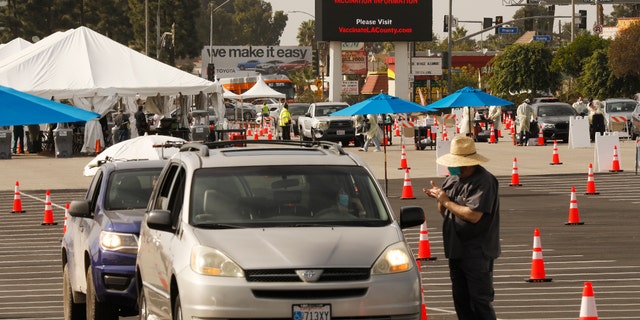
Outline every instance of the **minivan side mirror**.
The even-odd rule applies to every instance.
[[[146,219],[146,223],[149,228],[162,231],[172,232],[171,213],[169,210],[154,210],[149,212]]]
[[[400,213],[400,221],[399,221],[401,229],[404,229],[420,225],[425,222],[425,216],[424,212],[422,208],[418,206],[407,206],[401,208]]]

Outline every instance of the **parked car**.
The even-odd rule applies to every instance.
[[[238,63],[237,66],[240,70],[252,70],[256,68],[260,63],[260,61],[258,60],[249,60],[245,62]]]
[[[418,226],[424,222],[424,213],[420,206],[404,206],[396,217],[378,181],[360,158],[346,152],[337,143],[287,142],[263,141],[249,141],[247,147],[226,147],[228,142],[197,144],[173,157],[163,171],[151,198],[142,226],[137,264],[140,319],[320,319],[421,319],[422,301],[420,273],[413,254],[400,229]]]
[[[306,60],[293,60],[295,61],[287,62],[278,65],[276,72],[282,74],[286,74],[293,71],[297,71],[306,67],[312,66],[311,65],[310,61]]]
[[[117,320],[119,316],[131,316],[137,314],[137,293],[135,283],[135,262],[138,249],[138,239],[141,222],[156,180],[167,161],[161,160],[145,160],[124,162],[106,163],[100,166],[91,183],[84,199],[72,201],[69,207],[69,217],[65,220],[66,230],[61,242],[63,279],[63,306],[66,319]]]
[[[271,112],[273,112],[277,110],[281,105],[280,101],[278,99],[274,98],[259,98],[252,100],[251,103],[254,107],[258,115],[262,113],[262,108],[265,104],[268,106]]]
[[[310,103],[289,103],[289,111],[291,115],[293,130],[294,135],[299,135],[298,118],[302,115],[303,115],[308,111]]]
[[[640,104],[639,104],[634,111],[631,116],[631,130],[630,128],[632,139],[636,140],[639,136],[640,138]]]
[[[267,62],[257,64],[255,68],[255,71],[260,73],[263,74],[275,74],[278,66],[284,62],[280,60],[271,60],[269,61],[265,61]]]
[[[536,115],[537,125],[542,127],[543,135],[545,141],[550,140],[560,140],[564,142],[568,142],[570,118],[578,115],[575,109],[570,104],[561,102],[548,102],[544,103],[531,104]],[[537,128],[532,128],[532,131],[538,134],[539,127]]]
[[[255,108],[250,104],[245,104],[244,102],[240,108],[240,103],[234,100],[229,101],[225,102],[225,117],[226,119],[234,121],[238,120],[249,121],[256,119],[257,115]]]
[[[631,116],[639,103],[633,99],[617,98],[613,98],[611,99],[607,99],[603,101],[603,111],[607,131],[627,131],[630,126]]]

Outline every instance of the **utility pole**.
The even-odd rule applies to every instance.
[[[449,4],[448,27],[448,47],[447,52],[448,50],[447,61],[448,68],[447,81],[447,93],[451,93],[452,83],[452,51],[453,47],[452,30],[452,23],[453,19],[452,10],[452,0],[449,0]]]

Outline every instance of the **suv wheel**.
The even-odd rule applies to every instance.
[[[98,301],[95,290],[94,281],[91,266],[87,270],[86,283],[87,281],[86,304],[86,312],[87,320],[118,320],[119,318],[117,313],[117,309],[105,303]]]
[[[173,315],[172,320],[182,320],[182,314],[181,303],[179,295],[179,293],[176,297],[175,304],[174,302]]]
[[[84,315],[85,308],[85,304],[78,304],[73,302],[73,292],[71,286],[69,273],[68,268],[68,264],[65,264],[63,270],[63,299],[64,319],[71,320],[85,320],[85,313]]]
[[[251,112],[247,112],[243,113],[243,120],[246,121],[250,121],[253,117],[253,116]]]
[[[138,319],[141,320],[147,320],[149,316],[146,304],[146,296],[145,298],[144,288],[140,288],[138,292],[138,304],[139,310]]]

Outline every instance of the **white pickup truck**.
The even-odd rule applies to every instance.
[[[350,106],[343,102],[317,102],[310,104],[307,112],[299,117],[297,122],[301,140],[321,140],[339,142],[345,147],[349,145],[351,141],[355,141],[355,129],[351,117],[345,116],[328,116],[332,113]]]

